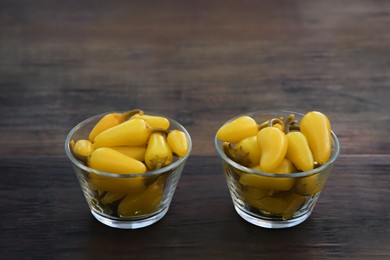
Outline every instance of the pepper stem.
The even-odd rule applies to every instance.
[[[264,128],[268,126],[269,121],[266,121],[261,124],[256,125],[258,126],[258,131],[259,131]]]
[[[223,144],[223,148],[224,152],[228,157],[229,159],[234,160],[234,157],[231,152],[231,144],[228,142],[224,142]]]
[[[122,113],[122,118],[123,116],[124,121],[126,121],[132,117],[134,115],[138,114],[142,115],[145,113],[142,110],[138,109],[132,109],[134,110],[130,110],[126,112]]]
[[[277,123],[281,125],[282,127],[283,128],[284,128],[284,124],[283,120],[282,120],[279,118],[273,118],[268,122],[268,126],[271,127],[275,124],[277,124]]]

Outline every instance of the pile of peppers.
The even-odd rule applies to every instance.
[[[307,201],[308,197],[316,195],[323,187],[325,180],[320,179],[320,174],[315,174],[299,178],[287,178],[288,174],[297,172],[309,171],[326,163],[330,159],[332,145],[330,121],[325,114],[317,111],[311,111],[304,115],[300,121],[296,120],[294,114],[290,114],[287,118],[280,117],[272,118],[259,124],[255,119],[249,116],[241,116],[223,125],[217,132],[217,138],[223,142],[224,153],[232,160],[241,165],[258,171],[277,174],[287,174],[284,178],[270,177],[237,170],[232,167],[232,172],[237,174],[230,179],[236,180],[235,185],[238,189],[237,193],[244,202],[266,214],[281,216],[285,219],[290,219],[297,210]]]
[[[87,138],[70,142],[70,149],[75,158],[90,168],[100,171],[117,174],[141,174],[145,172],[162,168],[171,164],[175,158],[182,157],[188,153],[189,143],[184,132],[176,129],[169,130],[170,122],[167,118],[160,116],[148,115],[138,108],[124,113],[110,113],[102,117],[92,129]],[[170,172],[157,176],[126,178],[119,178],[104,176],[89,172],[86,177],[90,190],[94,191],[97,199],[95,203],[104,212],[108,214],[123,217],[132,217],[151,213],[155,211],[162,201],[165,182]]]

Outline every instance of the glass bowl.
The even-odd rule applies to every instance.
[[[223,148],[223,142],[215,136],[215,147],[219,156],[233,203],[236,212],[245,220],[257,226],[268,228],[286,228],[298,225],[307,219],[313,210],[329,175],[332,171],[332,167],[339,154],[340,150],[338,139],[334,132],[331,132],[332,144],[331,156],[328,162],[312,170],[304,172],[298,172],[287,174],[277,174],[262,172],[246,167],[235,162],[226,155]],[[296,119],[300,120],[303,116],[302,114],[290,111],[257,111],[240,115],[228,121],[225,124],[241,116],[250,116],[259,123],[273,118],[282,116],[286,119],[290,114],[294,114]],[[256,182],[251,183],[243,180],[252,179],[255,175]]]
[[[80,161],[72,154],[70,144],[72,140],[87,139],[90,132],[94,126],[106,113],[91,117],[83,121],[73,128],[67,136],[65,143],[65,151],[70,161],[88,205],[92,214],[97,220],[106,225],[111,227],[125,229],[135,229],[145,227],[151,225],[164,217],[168,210],[187,159],[192,149],[192,144],[190,136],[186,129],[180,124],[174,120],[164,116],[170,123],[170,127],[168,130],[176,129],[184,132],[188,141],[188,152],[184,157],[179,157],[171,164],[162,168],[140,174],[117,174],[100,171],[90,168]]]

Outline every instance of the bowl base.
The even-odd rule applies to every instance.
[[[251,214],[246,211],[235,205],[235,209],[238,214],[245,220],[250,223],[260,227],[274,229],[279,229],[292,227],[297,225],[305,221],[311,214],[312,210],[310,210],[304,214],[296,218],[291,219],[287,220],[277,219],[273,219],[270,217],[263,217],[256,215]]]
[[[91,210],[92,215],[100,222],[106,225],[114,228],[123,229],[137,229],[149,226],[155,223],[165,216],[165,215],[168,211],[168,207],[166,207],[166,208],[158,213],[158,214],[150,216],[150,217],[131,220],[127,219],[119,220],[109,218],[102,215],[98,213],[93,210]]]

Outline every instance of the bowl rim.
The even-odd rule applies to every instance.
[[[331,129],[332,149],[331,155],[328,161],[324,164],[320,166],[309,171],[305,171],[293,173],[285,174],[270,173],[256,170],[244,166],[234,161],[227,156],[224,152],[222,147],[223,141],[219,140],[215,134],[214,141],[215,148],[219,156],[223,161],[237,169],[244,172],[263,176],[279,178],[295,178],[304,177],[316,174],[321,172],[325,170],[333,164],[338,157],[340,153],[340,144],[338,139],[335,133]],[[303,114],[298,112],[287,110],[259,110],[241,114],[232,118],[223,124],[221,127],[226,124],[242,116],[252,116],[262,114],[277,114],[283,113],[283,116],[287,114],[292,114],[296,115],[303,116]]]
[[[92,116],[82,121],[72,128],[67,135],[65,142],[65,151],[67,156],[72,163],[77,167],[89,173],[93,173],[99,175],[110,177],[121,178],[133,178],[142,177],[153,176],[173,170],[178,167],[186,161],[190,154],[192,150],[192,142],[191,137],[189,133],[184,126],[183,126],[175,120],[169,117],[160,114],[144,111],[144,114],[156,116],[161,116],[167,118],[170,122],[170,126],[168,129],[170,131],[172,124],[177,126],[176,128],[172,128],[172,130],[176,129],[184,132],[187,138],[188,142],[188,153],[184,156],[180,157],[169,165],[159,169],[144,172],[139,174],[135,173],[126,174],[120,173],[113,173],[96,170],[85,165],[75,158],[70,150],[70,145],[71,139],[74,133],[87,124],[110,113],[121,113],[124,111],[113,111],[99,114]],[[88,137],[85,138],[88,139]]]

